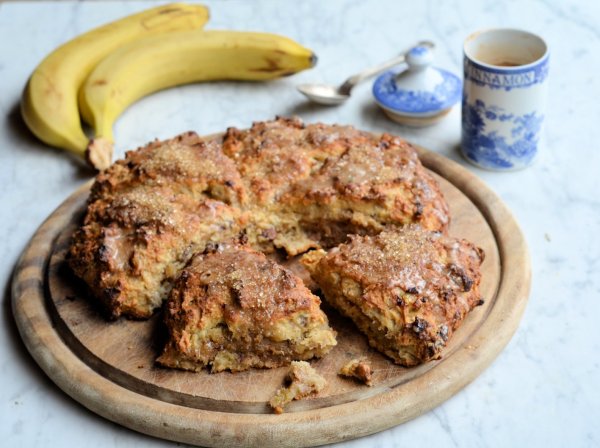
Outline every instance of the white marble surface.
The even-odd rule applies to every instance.
[[[155,137],[167,137],[189,129],[208,134],[232,126],[247,127],[253,120],[268,119],[277,114],[296,114],[307,120],[347,123],[369,130],[395,132],[464,164],[455,150],[459,140],[460,110],[456,110],[439,126],[422,130],[409,130],[388,122],[372,103],[368,86],[360,86],[351,102],[339,108],[324,109],[304,104],[293,85],[310,80],[336,82],[367,65],[387,59],[420,37],[438,42],[437,65],[460,73],[462,40],[472,31],[486,27],[505,26],[524,28],[545,36],[551,48],[551,85],[546,132],[547,145],[536,165],[522,172],[497,174],[469,168],[488,183],[513,210],[528,240],[533,268],[532,295],[520,327],[509,346],[478,379],[440,407],[404,425],[345,444],[352,447],[457,446],[553,446],[600,447],[600,234],[600,116],[598,102],[600,95],[600,3],[593,1],[411,1],[294,1],[207,1],[213,14],[209,27],[272,31],[289,35],[315,50],[320,58],[317,68],[294,77],[262,85],[215,83],[175,89],[146,98],[127,111],[116,125],[117,155]],[[18,256],[42,220],[89,176],[60,152],[43,147],[24,131],[16,108],[23,85],[35,65],[58,44],[91,27],[147,6],[151,2],[17,2],[0,4],[0,249],[0,284],[5,286],[0,331],[0,445],[7,447],[84,446],[140,447],[173,445],[129,430],[97,417],[61,392],[32,361],[19,339],[10,310],[10,275]]]

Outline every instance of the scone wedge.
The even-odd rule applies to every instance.
[[[327,318],[320,308],[320,299],[309,291],[298,277],[260,253],[249,248],[229,245],[215,245],[204,253],[195,256],[177,279],[166,304],[165,321],[169,331],[169,339],[158,361],[162,366],[198,371],[209,366],[214,373],[225,370],[241,371],[251,368],[271,368],[286,365],[295,360],[306,360],[324,355],[336,344],[335,333],[329,326]]]
[[[378,236],[353,236],[350,241],[329,251],[314,251],[305,255],[302,261],[320,287],[326,300],[341,313],[352,319],[357,326],[368,338],[370,345],[403,366],[413,366],[440,356],[440,351],[471,310],[482,302],[479,291],[479,285],[481,277],[480,266],[484,258],[483,251],[468,241],[445,236],[439,233],[425,230],[418,226],[410,226],[381,232]]]

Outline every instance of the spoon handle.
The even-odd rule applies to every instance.
[[[344,95],[349,95],[351,91],[357,84],[392,67],[405,62],[406,56],[409,51],[416,46],[426,46],[433,49],[435,46],[433,42],[429,41],[422,41],[417,44],[401,54],[401,55],[363,71],[348,78],[339,88],[339,92]]]

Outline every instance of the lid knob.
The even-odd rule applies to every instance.
[[[406,59],[409,69],[414,70],[421,70],[427,67],[432,64],[433,60],[433,53],[431,49],[426,46],[421,45],[413,48],[408,52]]]

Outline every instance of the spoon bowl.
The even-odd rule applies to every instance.
[[[297,87],[298,91],[305,95],[310,100],[313,102],[324,105],[338,105],[346,101],[351,95],[341,93],[338,88],[329,85],[321,84],[303,84],[298,86]]]

